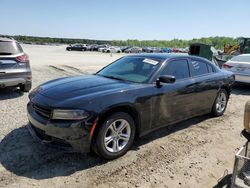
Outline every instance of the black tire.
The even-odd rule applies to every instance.
[[[134,140],[135,134],[135,125],[134,121],[129,114],[122,112],[118,112],[108,117],[103,123],[98,131],[97,136],[95,142],[95,147],[97,151],[95,152],[101,157],[110,160],[117,158],[125,154],[129,149],[132,145]],[[128,140],[126,144],[121,150],[116,152],[112,152],[108,151],[107,146],[105,146],[104,140],[108,133],[109,129],[109,128],[112,124],[113,123],[118,121],[121,120],[125,120],[130,128],[130,135]],[[113,145],[115,141],[112,141],[110,143],[112,142],[112,146]],[[118,144],[119,142],[119,138],[117,142]],[[124,141],[120,142],[123,143],[123,142]]]
[[[31,83],[28,83],[20,85],[20,90],[23,92],[29,92],[30,91],[32,86]]]
[[[226,109],[228,101],[229,96],[227,91],[225,89],[221,89],[218,93],[214,102],[211,113],[212,113],[213,116],[217,117],[223,115]],[[218,108],[218,104],[217,106],[219,98],[221,95],[225,95],[225,103],[223,109],[222,111],[222,109]]]

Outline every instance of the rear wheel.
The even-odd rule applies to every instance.
[[[126,114],[128,113],[119,112],[112,115],[108,117],[102,125],[97,135],[96,140],[96,145],[97,153],[102,157],[106,159],[114,159],[119,157],[125,154],[131,146],[133,142],[135,134],[135,125],[133,120],[130,115]]]
[[[225,89],[221,89],[217,95],[216,99],[213,105],[212,112],[213,115],[217,117],[218,116],[224,115],[223,114],[225,111],[227,106],[228,98],[228,94],[226,90]]]
[[[29,92],[30,91],[32,86],[31,83],[28,83],[20,85],[20,90],[23,92]]]

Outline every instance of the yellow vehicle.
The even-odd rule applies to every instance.
[[[238,44],[234,45],[230,45],[228,44],[224,45],[224,54],[227,55],[237,55],[246,53],[250,53],[250,38],[246,38],[243,37],[239,38],[238,39]]]

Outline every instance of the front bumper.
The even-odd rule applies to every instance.
[[[29,123],[28,127],[31,134],[35,139],[48,146],[59,148],[66,151],[74,151],[82,153],[85,153],[90,151],[91,142],[91,138],[88,127],[84,121],[70,121],[52,120],[48,118],[43,117],[38,113],[34,109],[30,102],[27,106],[27,112]]]

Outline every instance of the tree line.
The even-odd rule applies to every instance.
[[[183,48],[187,47],[192,43],[203,43],[212,45],[216,48],[219,49],[223,49],[225,43],[226,44],[232,44],[232,45],[237,43],[237,38],[225,37],[206,37],[189,40],[174,39],[170,40],[100,40],[82,39],[60,38],[42,37],[28,36],[16,35],[14,36],[9,36],[7,37],[11,37],[20,42],[26,43],[47,44],[72,44],[76,43],[89,44],[108,44],[116,46],[129,46],[150,47],[170,47]]]

